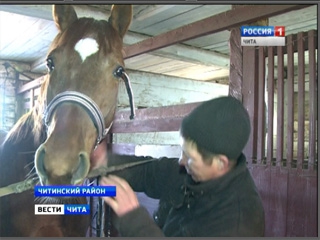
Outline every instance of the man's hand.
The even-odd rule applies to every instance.
[[[126,180],[123,179],[113,175],[108,175],[108,177],[102,177],[101,182],[100,180],[100,185],[105,186],[116,186],[116,196],[114,197],[102,197],[104,200],[113,210],[118,216],[122,216],[131,211],[139,207],[139,202],[135,193],[131,187]]]

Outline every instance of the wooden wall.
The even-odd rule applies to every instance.
[[[266,236],[290,237],[295,236],[318,236],[317,221],[318,212],[317,205],[318,150],[318,142],[317,117],[316,113],[318,101],[317,96],[316,56],[317,48],[317,32],[311,31],[287,36],[285,47],[273,47],[263,48],[243,47],[243,78],[242,91],[243,102],[249,111],[253,130],[248,144],[245,150],[248,162],[248,166],[253,176],[263,200],[266,214]]]

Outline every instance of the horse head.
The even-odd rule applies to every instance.
[[[132,16],[132,7],[128,5],[113,6],[108,20],[96,20],[92,18],[78,18],[74,8],[69,5],[56,5],[53,9],[53,18],[59,31],[48,51],[47,60],[48,73],[41,89],[40,101],[44,107],[44,120],[46,127],[47,138],[38,148],[35,155],[35,164],[36,170],[43,185],[77,185],[81,184],[92,168],[90,161],[90,155],[105,136],[109,127],[112,123],[116,108],[119,80],[119,74],[124,64],[122,49],[123,49],[123,38],[131,22]]]

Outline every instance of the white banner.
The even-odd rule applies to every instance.
[[[62,204],[35,204],[35,215],[64,215],[64,205]]]
[[[285,46],[285,37],[241,37],[241,46]]]

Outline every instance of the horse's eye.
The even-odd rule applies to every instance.
[[[52,58],[50,57],[49,56],[46,60],[46,65],[49,72],[50,74],[54,69],[54,63]]]

